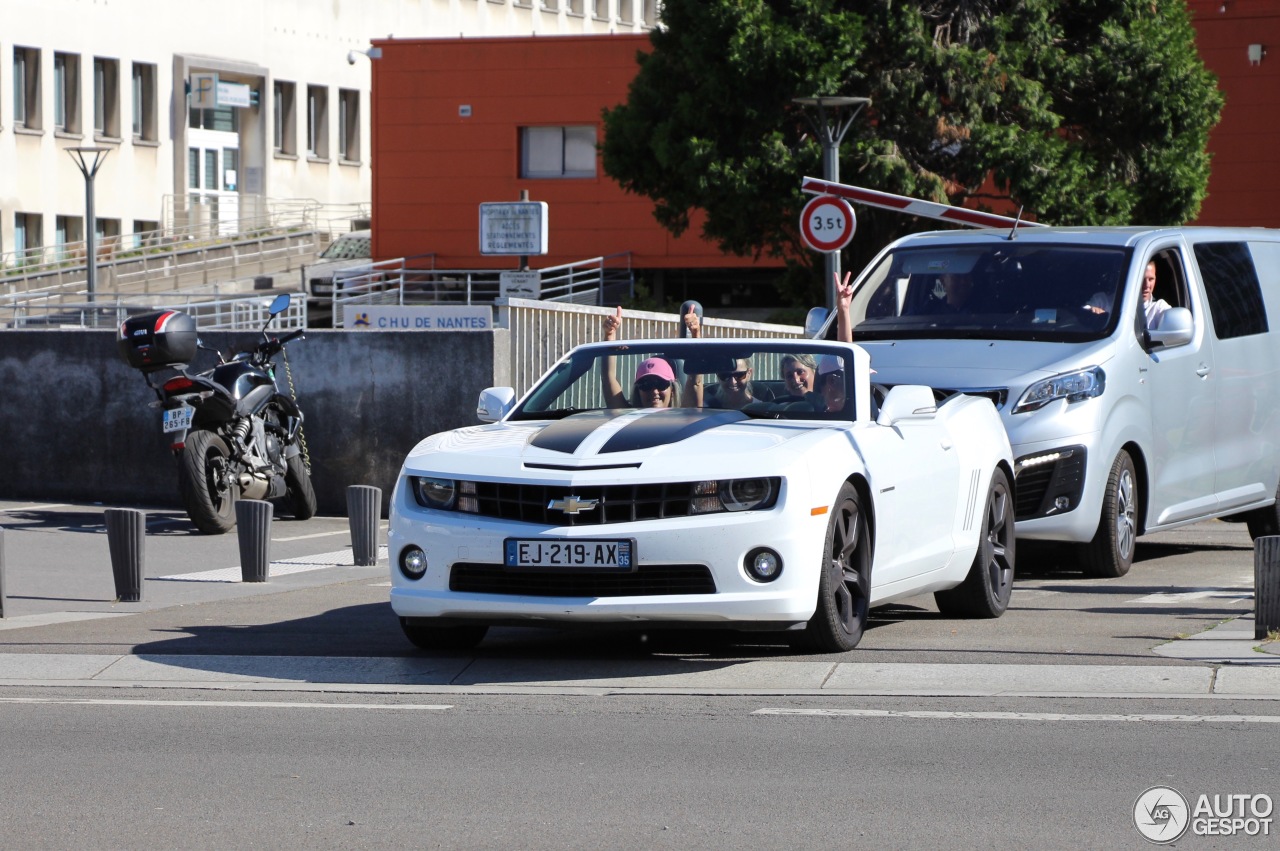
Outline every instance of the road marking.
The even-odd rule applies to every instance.
[[[368,710],[391,709],[423,711],[441,711],[454,709],[454,705],[436,704],[373,704],[252,701],[147,700],[99,699],[49,698],[0,698],[0,703],[17,704],[41,704],[152,707],[201,707],[214,706],[232,708],[336,709],[353,709]]]
[[[268,573],[270,578],[333,567],[350,567],[355,566],[354,554],[351,548],[325,553],[270,562]],[[243,573],[240,565],[232,567],[199,572],[172,575],[154,578],[163,581],[216,582],[241,582]],[[387,547],[379,547],[378,559],[387,558]]]
[[[1255,592],[1251,588],[1207,588],[1195,589],[1179,592],[1160,592],[1126,601],[1130,603],[1161,605],[1177,605],[1200,601],[1212,601],[1221,602],[1231,605],[1253,600]]]
[[[287,542],[325,537],[329,536],[350,534],[349,528],[331,531],[286,537],[271,538],[272,542]],[[383,530],[387,529],[387,524],[383,523],[379,528]]]
[[[39,504],[35,505],[31,505],[0,509],[0,513],[4,513],[24,511],[40,510],[54,508],[66,507],[70,504]]]
[[[870,718],[904,718],[938,720],[987,720],[1095,722],[1117,721],[1203,723],[1280,723],[1280,716],[1240,715],[1131,714],[1049,713],[913,711],[850,709],[807,709],[764,708],[753,711],[753,715],[836,716]]]

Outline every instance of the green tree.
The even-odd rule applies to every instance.
[[[700,220],[704,235],[735,255],[788,257],[820,266],[798,240],[798,215],[807,197],[798,190],[802,175],[821,176],[821,149],[794,96],[839,94],[871,97],[872,104],[853,124],[840,150],[842,180],[882,191],[986,208],[1007,201],[1040,221],[1056,224],[1164,224],[1185,222],[1197,215],[1209,176],[1208,135],[1220,115],[1222,98],[1198,54],[1185,0],[664,0],[661,28],[651,33],[652,52],[643,52],[626,103],[605,112],[604,169],[627,190],[654,199],[656,220],[678,235]],[[923,226],[901,215],[862,208],[850,259],[859,265],[890,238]],[[790,298],[811,302],[823,287],[811,272]]]

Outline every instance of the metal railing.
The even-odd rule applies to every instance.
[[[60,302],[55,306],[22,302],[10,306],[0,305],[0,326],[17,329],[84,328],[117,328],[128,316],[159,310],[178,310],[191,315],[201,330],[259,330],[269,318],[268,307],[278,294],[242,294],[196,293],[182,291],[165,293],[117,294],[90,302]],[[280,314],[274,326],[285,329],[306,327],[307,307],[305,298],[295,295],[286,311]]]
[[[347,305],[464,305],[493,304],[502,296],[501,281],[502,270],[447,270],[421,267],[424,258],[399,258],[335,273],[331,303],[333,327],[343,327],[343,308]],[[633,283],[629,253],[599,257],[539,270],[542,301],[587,304],[617,303],[633,295]]]
[[[602,324],[604,317],[613,313],[615,308],[522,299],[502,299],[497,302],[498,310],[496,326],[510,330],[510,380],[518,396],[522,396],[534,383],[570,349],[581,344],[603,340]],[[702,336],[706,338],[804,338],[803,327],[713,318],[708,317],[701,320]],[[675,314],[633,310],[623,310],[622,336],[627,339],[659,339],[677,337],[682,320]]]

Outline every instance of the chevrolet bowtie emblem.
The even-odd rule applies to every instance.
[[[575,515],[583,511],[588,511],[594,509],[600,500],[588,499],[584,500],[575,495],[570,495],[562,499],[551,500],[548,504],[548,509],[557,509],[562,511],[567,514],[571,514]]]

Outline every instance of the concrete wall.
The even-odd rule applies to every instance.
[[[118,354],[114,331],[74,330],[0,331],[0,499],[100,501],[106,504],[179,506],[176,462],[160,437],[160,414],[141,374],[128,366]],[[345,488],[362,483],[383,488],[384,506],[406,453],[421,439],[438,431],[475,424],[475,403],[480,388],[509,382],[509,332],[499,329],[489,332],[351,332],[314,330],[287,347],[296,392],[305,416],[304,433],[321,514],[346,516]],[[203,332],[201,341],[226,352],[246,347],[257,338],[251,333]],[[284,364],[279,358],[278,381],[285,388]]]

